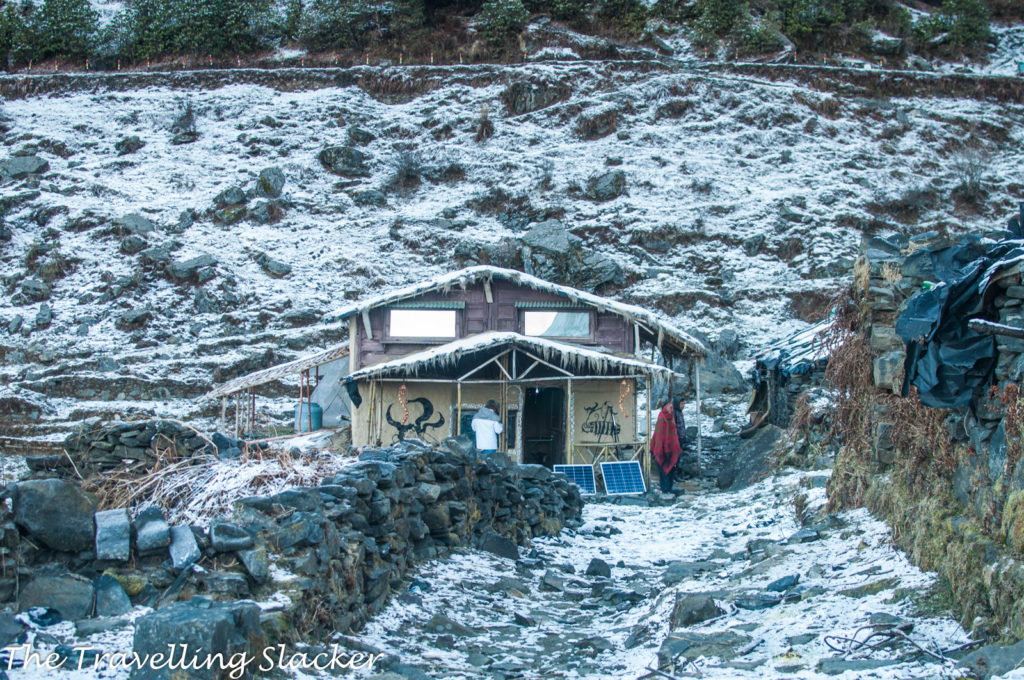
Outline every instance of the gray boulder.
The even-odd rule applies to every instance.
[[[190,653],[201,659],[214,654],[221,654],[226,658],[243,653],[260,659],[264,641],[259,622],[260,611],[258,606],[250,601],[227,604],[218,603],[205,608],[182,602],[175,602],[155,612],[136,619],[132,650],[142,656],[167,653],[169,644],[187,645]],[[155,668],[150,664],[134,670],[131,675],[132,680],[170,680],[181,676],[181,669]],[[223,677],[219,669],[190,669],[186,676],[192,680],[213,680]]]
[[[982,647],[964,656],[959,663],[962,667],[972,670],[979,677],[985,680],[993,676],[1003,675],[1020,666],[1024,658],[1024,640],[1009,646],[990,645]]]
[[[170,551],[172,566],[176,569],[182,569],[199,560],[202,554],[191,528],[187,526],[175,526],[170,529],[171,540]]]
[[[245,193],[240,187],[232,186],[223,190],[215,196],[214,201],[215,206],[219,208],[244,204],[247,200]]]
[[[108,574],[102,574],[94,581],[96,616],[111,617],[121,616],[131,611],[132,607],[131,601],[118,580]]]
[[[145,146],[145,143],[137,135],[126,136],[113,145],[119,156],[127,155],[135,152]]]
[[[130,559],[130,523],[126,509],[115,509],[95,513],[95,546],[96,556],[98,560],[126,561]]]
[[[281,278],[290,274],[293,268],[288,264],[272,258],[264,253],[258,253],[254,258],[255,262],[260,265],[261,269],[270,276],[274,278]]]
[[[37,329],[41,329],[49,327],[52,321],[53,315],[52,309],[49,304],[43,302],[38,311],[35,320],[35,326]]]
[[[37,575],[26,585],[22,587],[19,596],[19,611],[26,611],[34,607],[49,607],[57,610],[65,620],[74,620],[89,616],[93,612],[94,596],[94,588],[91,581],[80,576],[52,569]]]
[[[480,546],[482,550],[489,552],[500,557],[515,560],[519,560],[519,553],[518,546],[509,539],[492,532],[490,532],[483,537]]]
[[[93,518],[96,508],[96,501],[78,486],[68,481],[58,479],[27,480],[18,484],[14,507],[14,519],[16,524],[39,542],[54,550],[70,552],[92,550],[94,533]]]
[[[615,170],[591,176],[588,180],[585,195],[589,199],[600,202],[612,200],[626,192],[626,177],[623,170]]]
[[[728,393],[738,394],[747,392],[749,388],[747,381],[731,362],[715,355],[709,357],[700,368],[701,378],[701,389],[704,394],[713,395]]]
[[[678,628],[688,627],[717,617],[725,613],[715,602],[712,596],[706,593],[681,593],[676,595],[676,600],[671,617],[671,628]]]
[[[592,558],[585,572],[585,575],[607,578],[611,578],[611,567],[604,560],[594,557],[596,558]]]
[[[522,242],[530,248],[555,255],[565,256],[582,243],[582,239],[568,232],[559,220],[551,219],[535,225],[522,236]]]
[[[257,193],[261,196],[269,198],[277,198],[281,196],[286,180],[283,171],[277,166],[262,169],[257,179]]]
[[[325,169],[335,174],[348,177],[362,177],[370,174],[365,164],[368,158],[363,152],[350,146],[334,146],[323,149],[318,155],[318,159]]]
[[[20,290],[21,295],[28,301],[32,302],[48,300],[51,295],[51,290],[49,286],[41,280],[34,278],[30,278],[22,282]]]
[[[158,507],[152,506],[140,512],[134,523],[134,528],[136,548],[141,555],[146,553],[166,548],[171,544],[170,528],[164,517],[162,510]]]
[[[155,225],[147,218],[138,214],[128,214],[114,220],[115,225],[130,233],[138,235],[143,235],[155,231]]]
[[[199,272],[202,268],[216,266],[217,260],[211,255],[204,253],[194,257],[182,260],[177,260],[170,263],[167,268],[168,273],[174,278],[181,281],[197,278]]]
[[[49,170],[49,165],[47,161],[37,156],[13,156],[0,163],[0,176],[6,179],[23,179],[31,175],[36,175],[44,173]]]
[[[210,538],[213,549],[221,553],[232,552],[252,548],[254,544],[254,539],[246,530],[239,526],[223,521],[213,521],[210,527]]]

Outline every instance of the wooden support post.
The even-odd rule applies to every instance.
[[[462,385],[461,381],[457,381],[457,412],[455,432],[455,436],[460,436],[461,434],[462,397]]]
[[[700,370],[699,360],[694,362],[695,372],[695,390],[696,396],[695,400],[696,412],[697,437],[696,441],[697,447],[697,460],[698,476],[701,476],[703,471],[702,460],[702,446],[701,423],[701,393]]]
[[[1015,338],[1024,339],[1024,328],[1010,326],[980,319],[971,319],[968,324],[970,329],[983,334],[997,335]]]
[[[653,481],[651,477],[653,454],[651,449],[652,427],[651,421],[653,412],[653,373],[649,371],[646,377],[647,387],[646,424],[646,436],[645,445],[647,452],[644,465],[646,473],[648,490],[650,489]]]
[[[227,397],[225,396],[221,398],[221,412],[220,419],[222,428],[227,429],[228,425],[226,419]]]
[[[640,346],[639,323],[634,322],[633,326],[634,334],[634,352],[635,356],[640,357],[641,350]]]
[[[573,378],[567,378],[567,385],[565,423],[566,442],[565,443],[565,460],[567,464],[574,464],[573,450],[573,440],[574,432],[573,427],[574,403],[573,382]]]
[[[370,318],[368,310],[363,310],[361,314],[362,319],[363,323],[366,333],[368,339],[373,341],[373,336],[372,327],[370,322]]]
[[[308,431],[312,432],[313,430],[312,426],[311,407],[311,397],[310,374],[308,369],[303,373],[305,374],[306,388],[307,413],[308,421],[307,425],[308,427]]]
[[[483,285],[486,302],[489,304],[493,303],[493,296],[491,286],[491,282],[488,280],[484,280]]]

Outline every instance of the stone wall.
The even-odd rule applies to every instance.
[[[869,394],[849,394],[840,412],[864,398],[864,407],[854,427],[847,429],[828,492],[833,507],[865,505],[891,525],[896,542],[919,566],[939,572],[963,612],[962,623],[979,634],[1012,639],[1024,638],[1024,468],[1016,463],[1021,445],[1006,433],[1020,431],[1014,415],[993,394],[1019,382],[1024,372],[1024,342],[997,336],[998,359],[991,384],[977,389],[969,407],[961,409],[934,409],[923,406],[914,396],[900,398],[906,348],[893,327],[909,298],[936,278],[921,250],[938,250],[951,244],[935,232],[909,239],[869,239],[855,267],[854,297],[860,309],[861,325],[858,341],[863,341],[871,360]],[[993,291],[986,298],[986,312],[998,312],[999,322],[1024,328],[1024,283],[1019,272],[995,282]],[[853,441],[860,427],[866,441]]]
[[[334,632],[356,631],[389,600],[416,562],[443,556],[455,547],[473,545],[511,558],[534,536],[557,534],[564,526],[578,523],[583,505],[577,487],[542,466],[512,464],[500,456],[478,461],[460,440],[449,440],[438,450],[412,442],[362,453],[357,461],[314,488],[295,488],[271,496],[240,499],[230,517],[213,519],[208,526],[169,526],[158,507],[147,508],[131,521],[125,508],[96,512],[97,501],[67,479],[35,479],[9,485],[5,492],[11,510],[3,520],[0,547],[6,569],[0,581],[0,599],[20,612],[36,606],[55,608],[67,620],[122,616],[135,604],[158,609],[136,621],[135,651],[165,649],[170,642],[191,640],[189,631],[198,626],[231,628],[208,652],[228,652],[260,640],[275,644],[309,640]],[[281,603],[272,613],[262,612],[259,631],[251,630],[255,606],[247,600],[271,600]],[[164,677],[147,672],[138,677]]]

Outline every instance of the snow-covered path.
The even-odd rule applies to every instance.
[[[911,678],[943,676],[953,668],[921,660],[895,661],[914,650],[907,646],[875,652],[868,661],[838,662],[824,640],[825,635],[851,636],[860,626],[901,618],[914,622],[910,637],[920,643],[950,649],[969,640],[963,629],[950,616],[921,614],[914,602],[935,583],[934,575],[919,571],[892,547],[886,526],[861,509],[819,523],[820,540],[789,541],[801,528],[795,517],[793,499],[802,494],[812,511],[824,502],[823,476],[798,473],[770,479],[744,491],[687,496],[673,506],[652,508],[592,502],[586,508],[582,528],[538,541],[520,564],[472,549],[421,568],[412,587],[375,618],[359,638],[398,657],[401,664],[417,668],[436,678],[639,678],[658,666],[658,652],[670,634],[678,644],[661,649],[667,656],[691,643],[672,668],[664,655],[661,666],[679,678],[696,672],[693,661],[705,678],[831,677],[841,672],[847,678]],[[669,628],[678,594],[708,592],[725,613],[690,627]],[[796,574],[800,582],[787,602],[759,610],[737,608],[744,595],[764,593],[769,582]],[[584,574],[595,556],[612,566],[610,580]]]

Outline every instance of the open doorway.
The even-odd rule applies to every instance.
[[[522,423],[523,449],[523,462],[531,464],[542,464],[548,467],[565,462],[565,392],[560,388],[552,387],[530,388],[525,389]]]

